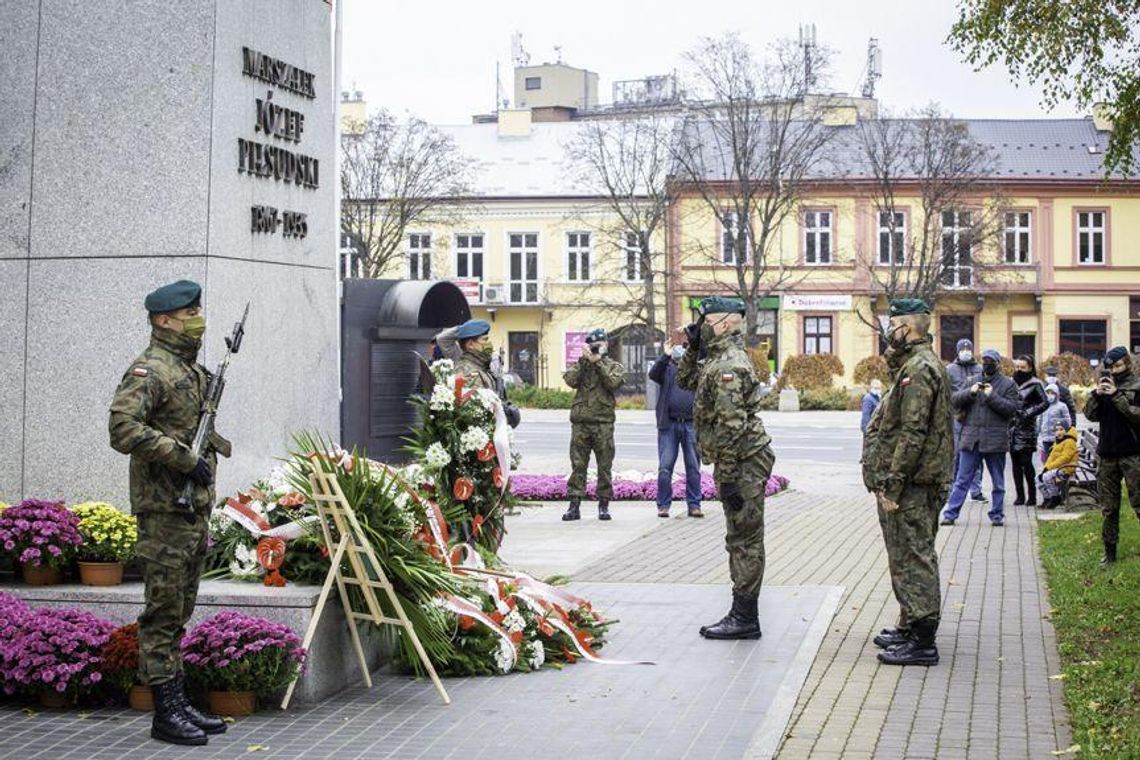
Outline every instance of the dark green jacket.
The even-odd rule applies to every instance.
[[[897,503],[904,489],[912,485],[948,487],[951,481],[954,454],[951,409],[950,380],[946,369],[931,348],[930,335],[903,348],[896,359],[899,368],[892,385],[873,415],[864,438],[863,455],[863,474],[866,487]]]
[[[688,350],[681,360],[676,381],[681,388],[695,391],[694,406],[694,420],[702,462],[715,463],[715,478],[722,483],[735,483],[739,476],[740,462],[771,444],[759,414],[759,382],[755,375],[751,360],[745,351],[743,333],[737,328],[707,341],[707,358],[700,362],[696,351]]]
[[[469,351],[463,351],[457,360],[455,367],[457,373],[466,379],[466,388],[470,389],[483,388],[498,392],[498,384],[490,370],[490,363],[478,355]]]
[[[110,443],[115,450],[130,455],[130,498],[133,513],[176,512],[175,502],[186,480],[185,475],[193,469],[197,461],[190,449],[197,427],[209,376],[207,370],[195,361],[200,343],[172,331],[156,328],[152,332],[151,343],[124,374],[111,403],[109,425]],[[212,432],[206,456],[212,470],[216,471],[215,451],[229,457],[231,444],[218,434]],[[194,505],[199,512],[208,512],[214,500],[214,488],[194,487]]]
[[[606,356],[595,363],[591,361],[584,355],[564,373],[563,378],[567,385],[576,391],[570,414],[570,423],[612,423],[615,419],[616,400],[615,391],[621,387],[624,379],[624,370],[621,364]]]

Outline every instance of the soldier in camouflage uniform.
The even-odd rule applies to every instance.
[[[521,414],[517,406],[507,399],[506,388],[501,373],[494,364],[494,351],[489,336],[490,324],[484,320],[472,319],[458,326],[444,331],[437,336],[436,340],[444,356],[458,354],[455,363],[456,372],[465,378],[467,389],[485,388],[494,391],[502,400],[507,421],[511,428],[517,427],[521,420]]]
[[[711,639],[758,639],[761,635],[758,617],[758,599],[765,567],[764,530],[765,488],[775,460],[768,435],[758,414],[759,384],[745,348],[741,326],[745,306],[740,299],[715,297],[702,300],[700,307],[701,321],[678,333],[674,342],[689,341],[680,365],[677,377],[679,387],[695,391],[694,418],[701,460],[715,464],[714,475],[724,509],[730,573],[733,584],[733,604],[728,614],[717,623],[700,628],[699,635]]]
[[[586,474],[591,452],[596,456],[597,480],[598,516],[600,520],[610,520],[609,503],[613,496],[612,477],[612,466],[615,453],[614,428],[616,403],[615,392],[623,384],[624,372],[622,365],[608,357],[608,337],[605,329],[597,328],[587,335],[587,348],[577,362],[565,372],[563,378],[567,385],[576,390],[570,416],[571,426],[570,456],[572,472],[567,485],[571,504],[562,517],[563,521],[580,520],[580,503],[586,492]]]
[[[213,480],[217,452],[229,457],[230,443],[214,432],[205,456],[195,457],[191,449],[208,383],[208,371],[196,362],[205,326],[200,301],[201,288],[191,281],[180,281],[151,292],[145,302],[152,330],[149,347],[131,364],[116,391],[110,409],[109,431],[111,444],[118,452],[130,455],[130,494],[132,511],[138,522],[137,552],[144,574],[145,606],[139,618],[140,682],[152,687],[156,698],[152,737],[175,744],[206,745],[208,734],[224,733],[226,726],[220,719],[198,712],[186,698],[179,645],[194,608],[207,543],[207,519],[214,499]],[[193,482],[193,512],[178,508],[176,501],[185,483]]]
[[[881,662],[898,665],[935,665],[940,661],[934,638],[940,621],[940,585],[935,540],[940,509],[947,495],[952,473],[954,451],[949,374],[931,347],[929,306],[917,298],[891,301],[888,356],[893,382],[865,432],[863,455],[863,476],[866,487],[876,495],[893,589],[901,610],[897,628],[883,630],[873,641],[885,650],[878,655]]]

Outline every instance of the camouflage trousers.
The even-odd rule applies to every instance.
[[[141,563],[145,587],[144,610],[138,619],[139,655],[139,675],[141,683],[149,685],[160,684],[178,675],[182,669],[180,643],[195,606],[200,576],[203,570],[207,538],[206,520],[201,516],[189,524],[180,513],[143,513],[136,515],[139,531],[137,551]]]
[[[584,498],[586,494],[586,475],[591,453],[593,453],[596,460],[597,470],[597,498],[613,499],[612,468],[615,452],[613,423],[572,423],[570,446],[570,459],[572,470],[568,483],[568,495],[572,498]]]
[[[1117,458],[1101,457],[1098,468],[1097,477],[1098,498],[1102,513],[1102,539],[1105,544],[1118,544],[1122,494],[1121,481],[1126,483],[1131,506],[1140,520],[1140,454]]]
[[[912,486],[902,491],[896,511],[889,513],[878,507],[878,516],[884,539],[893,591],[900,608],[898,627],[905,629],[915,622],[926,619],[937,625],[940,618],[941,601],[938,559],[935,547],[935,540],[941,508],[947,496],[946,489],[938,486]]]
[[[765,569],[764,522],[765,488],[774,465],[775,456],[769,445],[741,461],[737,484],[744,500],[744,506],[736,512],[725,509],[726,532],[725,546],[729,556],[729,567],[734,593],[750,596],[758,594],[761,588]]]

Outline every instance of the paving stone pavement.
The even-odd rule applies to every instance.
[[[893,624],[897,610],[890,587],[881,536],[871,496],[851,492],[829,496],[792,492],[768,500],[766,585],[843,585],[847,590],[800,695],[779,758],[1043,758],[1071,744],[1068,716],[1062,701],[1061,682],[1048,677],[1061,671],[1037,550],[1036,523],[1031,509],[1008,506],[1006,527],[992,529],[982,509],[969,503],[956,527],[940,529],[938,541],[943,588],[943,617],[938,639],[942,664],[930,669],[880,666],[871,637],[881,628]],[[577,579],[622,580],[637,577],[653,582],[728,583],[728,570],[723,548],[723,515],[711,504],[705,521],[680,519],[574,574]]]

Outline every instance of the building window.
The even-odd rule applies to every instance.
[[[972,285],[972,233],[971,212],[945,211],[941,213],[942,221],[942,260],[941,283],[948,288],[964,288]]]
[[[484,234],[458,234],[456,238],[456,277],[463,278],[482,280],[483,276],[484,242]]]
[[[832,259],[832,211],[806,211],[804,217],[804,259],[806,264],[830,264]]]
[[[721,251],[721,261],[726,264],[734,265],[746,263],[748,259],[748,250],[750,242],[750,230],[744,229],[742,234],[737,212],[724,212],[722,220]]]
[[[541,90],[541,77],[525,77],[525,89],[529,91],[537,90]]]
[[[1082,320],[1078,319],[1070,320],[1062,319],[1059,323],[1059,353],[1074,353],[1090,360],[1099,360],[1107,350],[1107,320]]]
[[[567,280],[578,282],[586,282],[591,279],[590,264],[591,238],[590,233],[580,232],[582,233],[567,233]]]
[[[970,340],[973,344],[975,337],[975,315],[951,314],[946,314],[938,316],[940,356],[944,362],[954,361],[957,357],[957,343],[963,339]]]
[[[642,249],[643,235],[632,232],[625,232],[625,242],[623,248],[625,256],[625,266],[624,270],[625,280],[631,282],[644,282],[645,276],[643,269],[643,253]]]
[[[1078,260],[1080,264],[1105,264],[1105,211],[1082,211],[1077,213],[1077,232]]]
[[[832,317],[824,316],[816,317],[804,316],[804,344],[803,353],[808,354],[831,354],[833,350],[832,325]]]
[[[880,265],[902,264],[905,260],[906,217],[904,212],[881,211],[878,215],[878,261]]]
[[[431,235],[424,233],[412,233],[408,237],[409,280],[426,280],[431,279]]]
[[[538,303],[538,256],[537,233],[511,233],[509,237],[509,301],[515,303]]]
[[[1031,222],[1031,212],[1019,212],[1007,213],[1005,217],[1005,262],[1011,264],[1030,264]]]

